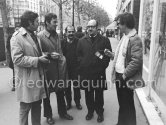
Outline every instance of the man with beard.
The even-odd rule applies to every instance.
[[[50,13],[49,13],[45,15],[45,30],[41,31],[38,35],[41,41],[41,45],[42,49],[43,52],[48,55],[48,57],[50,60],[50,62],[46,68],[46,77],[47,75],[46,83],[46,87],[48,87],[49,93],[48,91],[48,96],[45,100],[44,98],[44,117],[48,118],[47,119],[47,123],[50,124],[54,124],[54,121],[52,117],[52,111],[50,103],[50,93],[55,91],[57,98],[58,113],[60,117],[69,120],[73,120],[73,117],[68,114],[67,113],[67,112],[64,95],[64,87],[63,87],[66,81],[66,60],[62,53],[60,41],[57,33],[56,32],[57,22],[57,18],[56,14]],[[61,82],[58,81],[62,81],[63,83],[61,87],[60,84]]]
[[[66,58],[68,74],[69,78],[69,82],[67,83],[69,83],[65,91],[65,94],[67,102],[67,109],[69,110],[71,107],[72,97],[71,86],[71,82],[73,82],[74,98],[74,99],[77,109],[81,110],[82,108],[81,104],[80,103],[81,94],[80,93],[80,88],[78,82],[80,82],[76,79],[78,79],[77,68],[78,66],[76,54],[76,49],[78,41],[78,39],[74,37],[75,30],[74,27],[69,25],[68,27],[67,25],[66,35],[67,35],[66,39],[62,40],[61,45],[62,43],[62,49],[63,53]]]
[[[79,63],[79,67],[78,68],[81,81],[81,88],[85,90],[85,98],[88,111],[88,113],[86,116],[86,120],[91,120],[93,116],[95,110],[98,115],[97,122],[102,122],[104,119],[103,113],[104,111],[103,105],[104,107],[104,96],[103,92],[107,89],[106,80],[106,76],[105,71],[106,73],[106,68],[108,67],[110,59],[109,57],[104,55],[104,50],[107,49],[110,51],[112,51],[109,39],[108,38],[101,35],[97,32],[98,24],[96,20],[91,20],[88,22],[87,29],[88,33],[86,36],[79,40],[77,47],[77,54]]]

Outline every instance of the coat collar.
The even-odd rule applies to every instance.
[[[51,34],[50,34],[45,28],[43,32],[45,36],[49,38]]]
[[[19,33],[20,31],[21,35],[26,36],[27,41],[29,42],[37,53],[39,56],[39,50],[38,50],[34,41],[30,35],[30,34],[25,28],[21,27],[19,30]],[[39,39],[36,35],[38,42],[40,42],[40,40]]]
[[[88,33],[85,37],[85,38],[90,39],[91,38]],[[95,36],[97,38],[101,35],[97,33]]]
[[[101,37],[100,34],[96,33],[98,34],[94,37],[96,37],[94,43],[92,44],[91,39],[89,35],[86,35],[85,38],[89,44],[90,44],[93,46],[99,41]]]
[[[124,35],[129,38],[135,36],[137,33],[136,29],[132,29],[127,35]]]
[[[19,30],[19,33],[20,31],[23,36],[27,35],[28,32],[27,31],[25,28],[21,27]]]
[[[45,29],[43,31],[43,32],[46,37],[50,38],[51,35],[52,34]],[[57,33],[56,34],[57,36]]]

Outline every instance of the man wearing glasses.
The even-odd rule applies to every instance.
[[[86,36],[79,40],[77,47],[77,56],[79,65],[78,67],[78,71],[80,76],[81,82],[81,88],[85,90],[85,96],[86,104],[88,111],[87,115],[86,116],[86,120],[91,120],[93,116],[94,111],[96,111],[97,115],[98,115],[97,122],[101,122],[104,121],[104,115],[103,117],[104,107],[103,109],[104,103],[104,98],[103,91],[107,89],[106,79],[106,75],[105,72],[110,60],[110,57],[104,55],[104,50],[107,49],[110,51],[112,51],[109,39],[108,38],[101,35],[97,32],[98,26],[98,24],[96,20],[91,20],[88,22],[87,29],[88,32]]]
[[[66,58],[68,74],[69,81],[68,82],[67,88],[65,90],[65,94],[67,105],[67,110],[71,109],[72,107],[72,91],[71,87],[72,85],[70,84],[74,83],[73,84],[74,100],[76,105],[76,107],[79,111],[80,109],[81,111],[82,107],[80,103],[81,95],[80,91],[80,87],[78,86],[78,82],[76,81],[78,77],[77,70],[77,65],[78,65],[77,63],[76,50],[78,42],[78,39],[74,36],[75,30],[74,26],[68,25],[66,29],[66,39],[63,39],[61,42],[62,49],[63,53]]]

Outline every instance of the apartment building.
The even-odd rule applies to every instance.
[[[44,15],[49,12],[53,12],[58,14],[58,8],[56,4],[51,0],[6,0],[7,4],[7,9],[8,13],[7,15],[9,23],[10,31],[13,32],[14,27],[19,25],[20,21],[20,17],[26,10],[30,10],[35,12],[39,14],[39,21],[40,23],[39,30],[41,30],[45,27],[43,25],[44,19]],[[3,33],[2,18],[0,13],[0,61],[5,60],[5,45],[3,35]]]
[[[20,21],[20,17],[26,10],[30,10],[35,12],[39,14],[39,21],[43,21],[43,15],[48,12],[57,12],[58,8],[56,4],[51,0],[7,0],[8,15],[9,21],[9,25],[12,26],[18,25]],[[2,25],[2,19],[0,14],[0,25]]]

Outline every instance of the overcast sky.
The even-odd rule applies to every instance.
[[[107,11],[109,15],[112,15],[110,16],[114,19],[116,15],[117,10],[116,12],[116,9],[118,0],[96,0],[98,1],[100,5],[102,5],[103,8]]]

